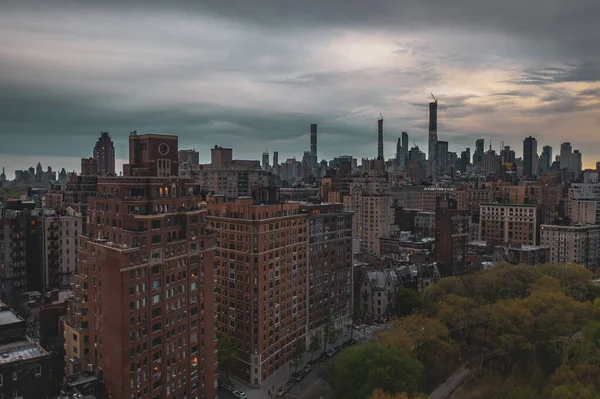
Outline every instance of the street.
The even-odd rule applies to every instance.
[[[269,390],[273,395],[273,386],[276,394],[278,389],[286,384],[295,370],[289,363],[274,374],[265,379],[261,387],[256,389],[250,388],[241,381],[232,378],[233,389],[245,391],[248,399],[270,399],[268,394]],[[312,370],[300,381],[294,384],[290,391],[281,398],[289,399],[319,399],[328,395],[330,389],[327,383],[318,376],[318,366]],[[375,333],[386,329],[390,323],[378,325],[367,325],[359,326],[360,330],[355,328],[353,338],[360,344],[371,341]],[[327,349],[337,346],[350,339],[350,333],[346,332],[339,337],[333,345],[328,345]],[[219,399],[236,399],[232,394],[220,388],[219,393]],[[310,353],[307,352],[301,365],[298,366],[298,370],[302,370],[308,363],[311,359]],[[322,353],[322,349],[319,353],[315,353],[315,359]],[[337,355],[326,361],[327,362],[335,359]]]

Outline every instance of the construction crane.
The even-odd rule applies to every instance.
[[[381,112],[380,115],[380,120],[383,120],[383,117]]]
[[[436,101],[437,103],[437,100],[433,94],[433,93],[430,92],[431,95],[435,103]]]

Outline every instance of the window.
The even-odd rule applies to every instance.
[[[0,374],[0,386],[4,385],[3,384],[3,376],[4,375]]]
[[[157,294],[152,296],[152,302],[153,306],[154,304],[158,304],[159,303],[161,298],[160,294]]]
[[[35,371],[35,375],[36,377],[40,377],[42,374],[42,370],[40,365],[38,365],[37,367],[36,365]]]
[[[17,372],[13,372],[12,375],[12,377],[13,381],[17,381],[18,377]]]
[[[153,280],[152,285],[152,289],[157,289],[161,287],[161,280],[159,279],[157,280]]]

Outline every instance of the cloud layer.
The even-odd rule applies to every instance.
[[[117,144],[119,158],[126,158],[128,131],[178,134],[182,147],[195,147],[206,160],[213,144],[233,146],[236,157],[258,159],[262,150],[279,150],[281,159],[301,155],[308,146],[308,124],[319,123],[319,154],[323,159],[347,153],[363,157],[376,155],[376,120],[381,112],[385,117],[386,156],[392,157],[399,132],[408,131],[411,140],[425,150],[429,93],[433,91],[440,101],[439,139],[449,139],[451,151],[473,146],[476,138],[490,139],[497,150],[502,141],[521,152],[523,137],[534,135],[540,146],[548,144],[557,147],[566,137],[583,152],[585,165],[593,165],[600,155],[600,54],[595,50],[600,42],[600,3],[594,0],[510,0],[502,2],[424,0],[359,0],[284,2],[273,0],[207,0],[199,2],[146,2],[106,1],[93,4],[71,1],[25,1],[5,1],[0,19],[0,166],[20,155],[64,157],[67,164],[89,154],[100,131],[110,131]],[[7,169],[25,168],[11,161]]]

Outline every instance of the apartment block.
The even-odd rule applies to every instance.
[[[425,211],[435,212],[436,208],[436,202],[438,197],[449,195],[452,195],[454,188],[438,187],[426,187],[421,191],[420,201],[419,199],[418,209]]]
[[[573,199],[569,201],[568,210],[568,214],[573,224],[577,225],[586,224],[596,224],[597,216],[600,212],[599,205],[600,207],[600,202],[595,200],[577,199]]]
[[[207,200],[208,220],[211,228],[218,232],[218,249],[216,254],[217,323],[220,336],[227,336],[233,341],[238,353],[238,360],[235,372],[237,376],[253,386],[258,386],[267,378],[291,360],[294,346],[305,342],[307,325],[308,255],[308,230],[307,213],[303,212],[299,203],[291,203],[256,205],[250,196],[229,201],[223,196],[209,196]]]
[[[512,204],[502,204],[495,203],[480,205],[479,241],[484,241],[492,245],[510,244],[515,245],[538,245],[538,229],[540,222],[539,211],[536,205]]]
[[[307,316],[309,333],[307,339],[324,325],[329,313],[333,318],[335,327],[339,329],[351,323],[350,319],[351,309],[352,266],[353,262],[352,249],[352,213],[343,211],[343,204],[303,204],[300,209],[307,214],[308,222],[308,299]]]
[[[572,226],[550,225],[540,225],[540,239],[541,245],[550,248],[550,257],[549,262],[558,264],[575,263],[588,268],[592,269],[597,267],[600,259],[600,226],[596,225],[582,225]]]
[[[45,210],[43,219],[44,239],[44,262],[45,284],[46,288],[70,288],[76,268],[79,235],[82,234],[82,214],[69,207],[63,213],[58,213],[53,210]]]
[[[233,159],[233,150],[230,148],[224,148],[216,145],[211,151],[211,164],[200,164],[192,173],[201,188],[215,195],[223,195],[229,198],[236,198],[250,195],[251,185],[265,173],[262,169],[259,161],[245,160],[237,160]]]
[[[109,398],[147,398],[194,397],[210,399],[217,395],[217,366],[214,312],[214,253],[216,236],[208,227],[199,187],[193,180],[174,177],[157,177],[173,172],[164,157],[177,155],[177,146],[163,136],[145,135],[130,135],[131,151],[148,151],[156,145],[160,158],[129,156],[136,162],[125,169],[127,177],[99,178],[97,195],[89,198],[87,234],[80,236],[78,255],[78,273],[74,276],[73,297],[69,299],[67,315],[64,325],[66,375],[75,374],[90,367],[101,371]],[[168,150],[161,145],[168,141]]]
[[[457,276],[466,274],[468,251],[469,228],[470,218],[467,212],[462,210],[458,210],[456,200],[449,198],[444,198],[438,197],[435,215],[435,258],[439,268],[443,264],[445,274],[450,275]]]
[[[353,227],[355,236],[360,242],[362,251],[376,254],[380,253],[379,244],[379,238],[389,236],[394,222],[394,214],[392,203],[390,185],[388,181],[384,178],[353,178],[348,182],[349,194],[343,197],[344,210],[354,212]]]
[[[5,202],[5,207],[0,210],[0,299],[6,303],[13,304],[20,299],[20,294],[29,291],[35,291],[44,292],[45,287],[43,265],[43,217],[39,209],[35,209],[35,203],[30,201],[13,200]]]
[[[0,395],[4,398],[44,398],[48,394],[50,387],[51,366],[49,353],[38,344],[26,336],[27,322],[4,303],[0,302],[0,358]]]
[[[406,185],[402,186],[391,186],[391,194],[393,203],[397,206],[406,209],[419,209],[421,196],[421,192],[424,190],[425,186],[413,185]]]

